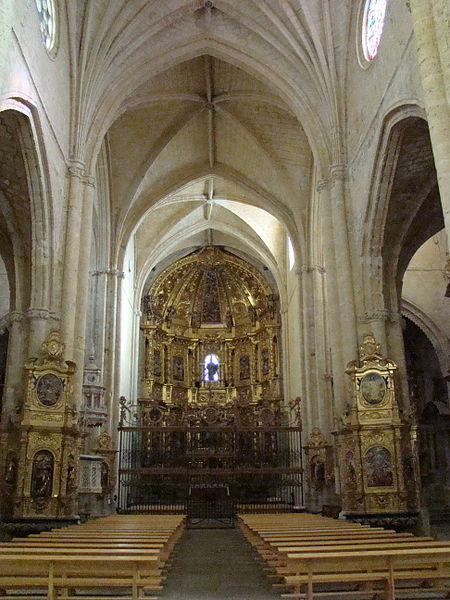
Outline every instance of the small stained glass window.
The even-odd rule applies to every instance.
[[[41,34],[45,46],[48,51],[52,50],[54,46],[56,37],[56,18],[54,0],[36,0],[36,5],[39,17]]]
[[[207,354],[204,359],[203,380],[206,382],[215,382],[219,381],[220,374],[219,373],[219,357],[215,354]]]
[[[364,19],[363,34],[363,47],[365,56],[368,61],[372,60],[376,57],[381,39],[385,18],[387,0],[367,0]]]

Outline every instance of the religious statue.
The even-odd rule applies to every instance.
[[[233,326],[233,318],[232,314],[230,310],[228,310],[225,315],[225,323],[228,330],[231,330]]]
[[[71,455],[68,460],[67,469],[67,473],[66,488],[68,492],[72,491],[76,488],[77,484],[76,479],[76,467],[74,457]]]
[[[6,459],[5,469],[4,476],[4,481],[9,484],[11,484],[15,482],[17,474],[17,459],[13,453],[9,453]]]
[[[54,461],[53,460],[53,455],[48,450],[43,450],[36,453],[33,461],[31,485],[31,496],[35,498],[45,498],[50,497],[52,492],[53,472]]]
[[[215,363],[211,361],[206,364],[205,368],[206,372],[206,376],[205,380],[208,381],[214,381],[217,379],[216,376],[218,372],[219,366],[219,365]]]

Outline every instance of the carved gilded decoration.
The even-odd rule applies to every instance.
[[[116,476],[115,461],[118,450],[113,448],[113,441],[111,436],[105,432],[101,432],[95,440],[92,454],[100,456],[103,459],[100,465],[101,475],[101,484],[102,494],[110,493],[115,488],[116,482]]]
[[[305,451],[306,463],[306,472],[307,480],[311,488],[320,491],[326,486],[334,483],[334,470],[332,450],[332,446],[326,439],[319,428],[315,427],[311,432],[306,444],[302,447]]]
[[[75,370],[75,364],[63,359],[64,345],[60,339],[59,332],[54,330],[42,345],[41,358],[30,360],[25,366],[27,381],[26,395],[18,428],[18,434],[20,438],[20,449],[18,455],[10,454],[15,465],[16,477],[12,479],[12,470],[9,476],[11,486],[16,481],[14,512],[15,518],[30,518],[36,516],[43,516],[53,518],[75,516],[77,512],[76,486],[76,476],[79,452],[78,414],[74,406],[72,381]]]
[[[233,254],[215,247],[206,247],[178,261],[159,275],[143,298],[141,328],[143,334],[142,381],[142,403],[161,402],[171,405],[226,403],[248,396],[248,402],[258,402],[262,397],[281,398],[278,368],[278,341],[279,321],[278,300],[269,284],[258,270]]]
[[[397,513],[417,510],[417,500],[407,493],[403,456],[412,454],[410,424],[401,420],[396,398],[394,376],[397,366],[393,361],[382,356],[380,345],[376,343],[372,334],[366,334],[359,350],[359,361],[352,361],[348,366],[346,372],[349,376],[352,399],[347,414],[343,416],[341,425],[336,433],[343,510],[349,513]]]

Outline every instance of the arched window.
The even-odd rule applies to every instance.
[[[367,0],[365,9],[362,36],[362,42],[365,58],[370,61],[376,57],[381,39],[385,18],[387,0]]]
[[[54,0],[36,0],[36,5],[39,16],[41,33],[44,44],[46,48],[49,52],[53,49],[56,38],[56,17]]]
[[[203,378],[204,382],[215,382],[219,381],[220,377],[219,368],[219,357],[215,354],[207,354],[204,359]]]

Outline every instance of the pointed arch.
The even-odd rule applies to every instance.
[[[53,236],[51,204],[48,199],[49,189],[48,165],[43,143],[43,134],[36,109],[27,102],[18,98],[9,98],[0,103],[0,117],[9,132],[10,141],[21,155],[16,155],[17,164],[25,175],[24,181],[11,183],[17,186],[15,192],[19,194],[20,206],[13,201],[12,187],[6,192],[7,202],[3,205],[8,213],[7,219],[16,256],[14,272],[15,310],[25,310],[30,307],[49,309],[51,301],[51,263]],[[18,211],[23,211],[24,221]]]

